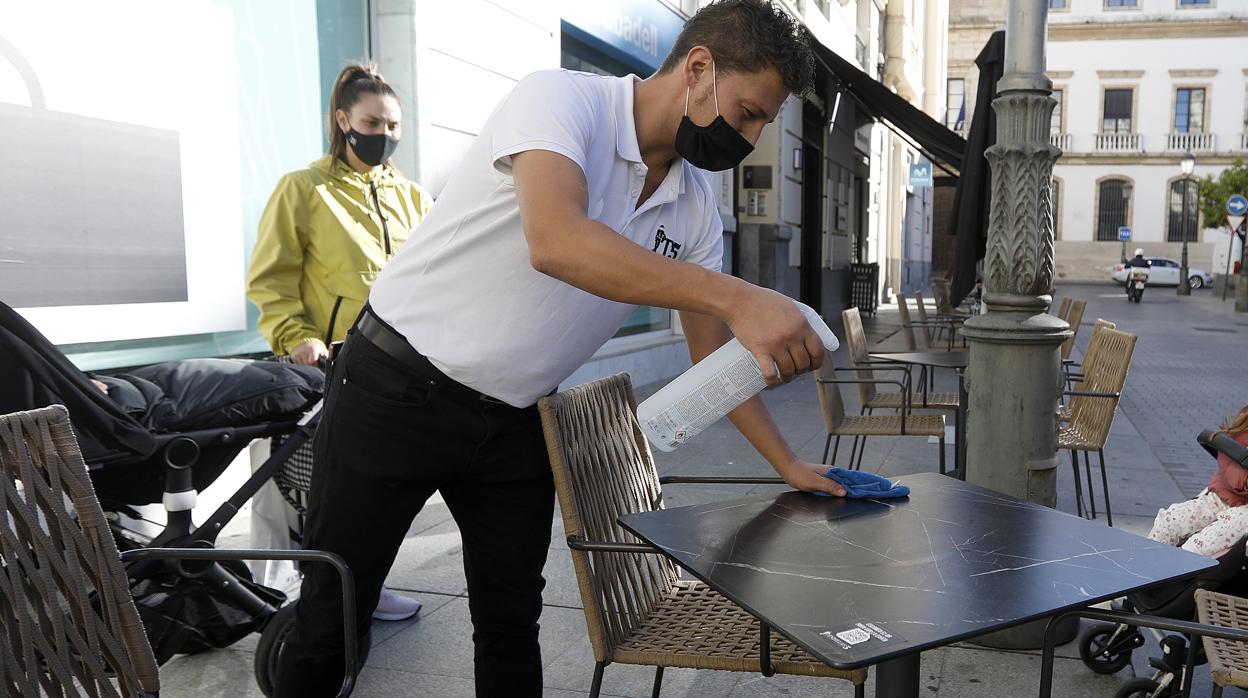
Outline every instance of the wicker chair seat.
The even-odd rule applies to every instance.
[[[1248,688],[1248,644],[1215,638],[1205,637],[1203,641],[1210,668],[1212,680],[1216,685]],[[1248,628],[1248,599],[1201,589],[1195,593],[1199,623],[1241,629]]]
[[[612,661],[621,663],[671,667],[752,672],[760,671],[760,626],[756,618],[698,580],[680,580],[658,604],[649,617],[612,652]],[[866,669],[847,671],[834,669],[816,659],[778,633],[771,633],[771,660],[779,674],[848,679],[858,684],[866,680]]]
[[[836,430],[836,434],[851,436],[902,436],[902,417],[895,415],[866,415],[864,416],[846,416]],[[945,417],[941,415],[911,415],[905,420],[905,435],[944,437],[945,430]]]
[[[1058,437],[1058,450],[1072,449],[1074,450],[1097,451],[1104,448],[1104,440],[1099,440],[1093,435],[1088,433],[1078,424],[1073,423],[1060,427]]]
[[[928,392],[925,405],[922,394],[913,394],[910,399],[910,409],[935,409],[956,410],[959,406],[959,395],[954,392]],[[905,393],[895,392],[877,392],[863,404],[865,408],[872,409],[902,409],[905,405]]]

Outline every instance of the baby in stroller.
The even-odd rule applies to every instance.
[[[1248,571],[1245,567],[1248,534],[1248,460],[1248,404],[1218,430],[1202,432],[1196,441],[1218,461],[1218,468],[1207,489],[1194,498],[1160,510],[1148,538],[1218,559],[1218,566],[1189,580],[1143,590],[1113,603],[1116,610],[1190,621],[1195,613],[1195,590],[1208,589],[1239,596],[1248,595]],[[1184,670],[1188,646],[1186,637],[1153,631],[1159,638],[1163,656],[1148,659],[1154,675],[1135,678],[1122,685],[1114,698],[1155,698],[1190,695],[1193,672]],[[1104,623],[1091,626],[1080,638],[1079,651],[1084,664],[1097,673],[1113,674],[1130,664],[1132,651],[1146,643],[1141,628],[1123,623]],[[1205,663],[1202,642],[1193,645],[1192,666]]]
[[[1195,498],[1173,504],[1159,512],[1148,537],[1153,540],[1171,545],[1179,546],[1188,551],[1216,558],[1220,557],[1248,532],[1248,483],[1248,470],[1226,453],[1220,451],[1217,455],[1218,468],[1205,489]],[[1248,404],[1211,436],[1227,435],[1242,446],[1248,447]]]

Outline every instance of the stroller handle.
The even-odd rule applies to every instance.
[[[1202,431],[1197,438],[1198,443],[1215,458],[1220,454],[1225,455],[1242,467],[1248,469],[1248,448],[1225,432],[1215,432],[1211,430]]]

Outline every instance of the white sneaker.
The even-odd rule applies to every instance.
[[[383,587],[381,591],[378,604],[373,613],[373,619],[384,621],[401,621],[416,616],[422,607],[421,602],[415,599],[400,595],[389,589]]]

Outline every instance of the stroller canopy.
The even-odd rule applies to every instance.
[[[317,368],[277,362],[234,359],[195,359],[151,365],[112,376],[96,377],[108,386],[107,394],[91,382],[91,377],[76,368],[61,351],[12,308],[0,302],[0,414],[32,409],[52,404],[66,405],[85,460],[95,465],[117,461],[141,461],[153,455],[167,434],[247,426],[297,417],[320,397],[324,377]]]

